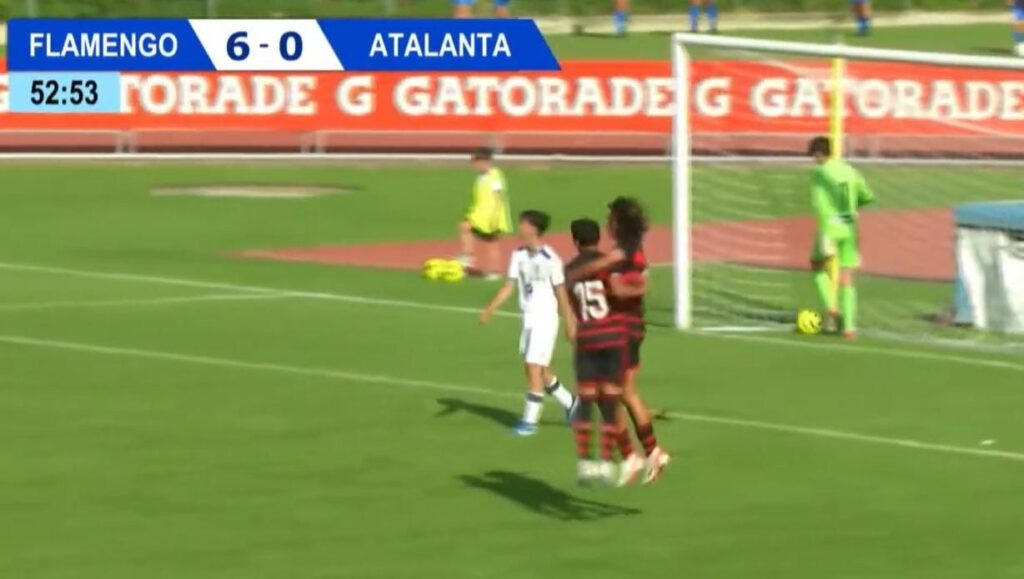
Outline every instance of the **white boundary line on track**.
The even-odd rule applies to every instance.
[[[205,302],[214,302],[252,300],[281,299],[291,297],[287,293],[276,294],[269,294],[246,293],[242,294],[212,294],[196,296],[167,297],[163,298],[84,301],[71,301],[31,302],[7,304],[0,304],[0,312],[15,311],[13,312],[60,309],[121,307],[172,305]]]
[[[454,306],[402,300],[394,300],[325,292],[311,292],[286,289],[137,274],[105,272],[5,262],[0,262],[0,270],[26,271],[50,274],[128,282],[145,283],[280,295],[297,298],[327,300],[367,305],[404,308],[478,315],[481,309],[472,307]],[[1024,371],[1024,365],[1002,360],[952,355],[946,353],[867,346],[857,344],[828,342],[815,343],[785,338],[693,331],[691,335],[707,336],[722,339],[746,341],[789,347],[826,350],[859,354],[867,353],[899,358],[914,359],[995,368],[1019,372]],[[518,314],[506,311],[497,311],[494,316],[518,318]]]
[[[281,364],[243,361],[223,358],[130,348],[113,347],[86,343],[41,339],[22,336],[0,335],[0,343],[29,347],[78,352],[99,355],[139,358],[208,366],[326,378],[345,381],[371,383],[402,387],[464,393],[508,399],[519,399],[521,395],[510,392],[501,392],[473,386],[431,381],[415,380],[385,375],[358,373],[329,369],[304,367]],[[909,439],[899,439],[834,430],[699,414],[670,412],[668,416],[682,420],[780,432],[822,438],[827,438],[928,451],[1024,462],[1024,453],[928,443]]]

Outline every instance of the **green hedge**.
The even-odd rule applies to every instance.
[[[212,0],[216,17],[306,17],[377,16],[386,14],[389,6],[393,15],[420,16],[445,16],[450,10],[449,0]],[[34,0],[39,16],[54,17],[201,17],[206,15],[207,0]],[[846,12],[846,0],[719,0],[722,9],[755,12]],[[512,0],[515,13],[527,15],[563,14],[568,15],[606,14],[610,9],[611,0]],[[1000,9],[1005,4],[1000,0],[874,0],[876,10],[933,9]],[[633,13],[680,13],[688,4],[688,0],[633,0]],[[0,19],[26,15],[29,0],[0,0]],[[486,10],[487,0],[480,0]]]

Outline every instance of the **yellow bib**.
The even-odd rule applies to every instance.
[[[508,233],[512,232],[511,213],[509,206],[506,182],[502,172],[496,168],[491,168],[488,172],[478,176],[474,185],[471,204],[466,217],[472,227],[484,234],[503,233]]]

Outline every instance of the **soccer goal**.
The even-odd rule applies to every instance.
[[[1010,57],[955,55],[679,33],[673,36],[672,51],[677,103],[674,115],[673,196],[673,238],[674,326],[684,329],[756,331],[786,328],[799,308],[823,309],[808,268],[817,229],[810,203],[811,160],[805,152],[813,136],[830,136],[834,156],[841,156],[862,172],[878,199],[859,214],[858,229],[861,264],[855,279],[859,295],[859,329],[868,332],[1005,343],[1007,334],[1024,332],[1024,60]]]

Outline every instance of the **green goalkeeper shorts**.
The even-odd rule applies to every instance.
[[[841,268],[856,268],[860,266],[861,260],[855,231],[850,231],[844,234],[836,235],[818,235],[817,240],[812,249],[811,258],[812,262],[822,262],[832,257],[837,257]]]

